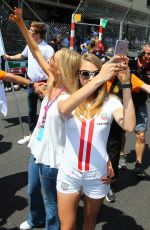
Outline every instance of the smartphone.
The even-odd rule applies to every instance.
[[[115,48],[114,55],[125,56],[127,56],[129,44],[129,42],[125,40],[117,40],[116,43]]]

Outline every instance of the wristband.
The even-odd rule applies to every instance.
[[[32,87],[34,83],[32,80],[29,80],[29,87]]]
[[[6,72],[1,70],[0,71],[0,80],[3,80],[5,77],[6,76]]]
[[[124,83],[126,84],[122,84],[122,89],[128,88],[132,88],[132,84],[130,83]]]

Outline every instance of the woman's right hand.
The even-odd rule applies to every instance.
[[[108,159],[107,166],[107,175],[102,177],[101,176],[101,181],[105,184],[109,184],[113,181],[112,180],[114,177],[115,176],[111,161],[109,160]]]
[[[10,15],[9,18],[9,19],[17,24],[18,24],[23,20],[22,15],[22,9],[15,7],[13,12],[14,13]]]
[[[116,56],[112,57],[109,61],[102,65],[102,67],[99,74],[96,76],[101,77],[99,78],[105,82],[109,80],[113,77],[117,75],[118,73],[119,72],[123,70],[125,67],[126,69],[126,65],[124,61],[122,62],[120,62],[124,59],[123,58],[119,56]]]

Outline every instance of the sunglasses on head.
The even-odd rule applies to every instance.
[[[94,77],[101,71],[99,70],[98,70],[91,72],[87,70],[83,70],[79,71],[80,78],[81,77],[84,79],[89,79],[90,77]]]

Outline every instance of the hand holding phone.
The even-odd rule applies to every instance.
[[[116,43],[115,48],[114,55],[119,56],[127,56],[128,50],[129,42],[125,40],[117,40]]]

